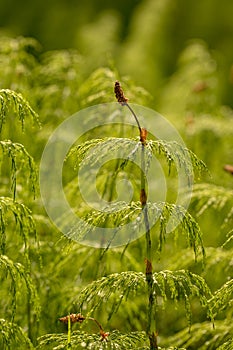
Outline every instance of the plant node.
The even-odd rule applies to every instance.
[[[146,140],[148,132],[145,128],[141,128],[140,133],[140,140],[143,145],[146,145]]]
[[[152,265],[151,261],[146,258],[145,260],[146,268],[146,275],[151,275],[152,273]]]
[[[157,339],[158,333],[156,332],[152,332],[154,333],[149,334],[150,346],[151,349],[158,349]]]
[[[140,201],[143,208],[146,204],[147,202],[147,196],[145,190],[146,189],[141,189],[140,194]]]

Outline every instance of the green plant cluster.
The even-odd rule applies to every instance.
[[[160,220],[144,235],[123,247],[98,249],[82,245],[61,235],[49,220],[38,193],[38,168],[43,149],[52,131],[64,120],[78,110],[96,104],[114,101],[113,87],[116,80],[120,80],[129,100],[141,104],[153,106],[151,95],[144,89],[136,86],[129,78],[120,76],[114,67],[98,68],[92,71],[85,68],[85,58],[74,50],[51,51],[43,53],[39,44],[34,39],[5,37],[0,39],[0,129],[1,133],[0,150],[1,159],[0,236],[0,330],[0,348],[8,350],[15,349],[174,349],[232,350],[232,313],[233,295],[232,272],[232,226],[233,218],[232,175],[222,169],[225,164],[233,164],[232,151],[232,138],[233,134],[232,111],[229,107],[223,106],[218,94],[217,73],[213,59],[205,44],[199,42],[191,43],[182,54],[176,71],[160,92],[158,107],[175,125],[184,138],[188,148],[165,140],[150,140],[149,135],[146,146],[137,138],[137,128],[133,129],[133,138],[138,150],[132,149],[132,130],[114,130],[110,127],[85,135],[81,141],[71,149],[64,164],[63,181],[67,198],[74,211],[86,218],[86,222],[104,227],[130,222],[139,215],[138,230],[156,214]],[[82,204],[76,181],[77,169],[83,166],[85,162],[98,162],[105,154],[117,149],[123,144],[128,161],[108,162],[97,178],[97,187],[107,201],[109,215],[101,214]],[[133,159],[145,149],[145,164],[149,171],[151,153],[160,159],[167,172],[170,195],[165,203],[155,201],[146,203],[139,201],[143,177],[134,170]],[[188,176],[193,176],[192,168],[197,171],[189,212],[169,201],[173,196],[173,185],[177,180],[176,168],[180,165],[185,167]],[[134,187],[134,197],[130,203],[115,202],[115,181],[128,173]],[[80,313],[95,322],[80,321],[78,315],[76,324],[67,325],[58,320],[63,316]],[[169,220],[181,221],[174,232],[167,234],[166,225]],[[75,234],[81,237],[86,235],[85,226],[74,228]],[[92,148],[96,150],[89,158],[85,156]],[[188,153],[191,164],[184,162]],[[208,165],[210,176],[207,171],[203,161]]]

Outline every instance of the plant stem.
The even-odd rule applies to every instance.
[[[28,337],[33,343],[32,334],[31,319],[31,304],[28,296],[27,305],[27,311],[28,327]]]
[[[71,347],[71,323],[70,314],[68,317],[68,329],[67,344],[67,349],[70,349]]]
[[[146,277],[148,292],[148,314],[147,333],[149,338],[150,344],[150,350],[158,350],[157,342],[157,338],[156,325],[153,315],[155,300],[153,290],[153,283],[152,260],[152,245],[150,228],[148,212],[147,202],[145,174],[146,169],[145,168],[145,146],[142,142],[141,147],[141,203],[143,211],[145,227],[146,229],[146,250],[147,256],[146,261]]]
[[[140,135],[141,147],[141,178],[140,199],[144,217],[144,221],[146,230],[146,250],[147,258],[145,259],[146,265],[146,277],[148,292],[148,312],[147,329],[146,329],[150,344],[150,350],[158,350],[157,339],[156,323],[154,317],[155,299],[153,291],[153,282],[152,259],[152,245],[150,228],[148,210],[147,204],[146,183],[146,176],[145,155],[146,139],[147,131],[141,128],[140,124],[136,115],[133,110],[128,103],[125,103],[133,115],[137,123]]]
[[[98,327],[101,331],[103,331],[103,327],[102,326],[96,319],[92,317],[89,317],[85,319],[90,320],[96,323]]]
[[[131,107],[128,103],[125,103],[125,104],[131,112],[134,117],[135,120],[137,124],[139,131],[140,135],[141,133],[141,127],[138,119],[135,113]]]

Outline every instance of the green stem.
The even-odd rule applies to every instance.
[[[27,310],[28,326],[28,337],[33,343],[32,335],[31,320],[31,304],[29,299],[29,295],[28,297],[27,304]]]
[[[146,144],[144,139],[142,137],[142,131],[146,129],[141,128],[140,124],[136,115],[133,110],[128,103],[124,103],[126,105],[133,115],[137,124],[139,131],[141,143],[141,184],[140,195],[141,205],[143,210],[145,229],[146,227],[146,252],[147,256],[146,261],[146,276],[148,295],[148,315],[147,326],[146,331],[149,339],[150,345],[150,350],[158,350],[157,339],[156,323],[154,317],[155,299],[153,291],[153,282],[152,259],[152,244],[150,228],[148,210],[147,202],[146,185],[146,177],[145,154],[145,148]]]
[[[38,331],[39,321],[37,317],[33,311],[31,304],[31,299],[30,301],[31,296],[29,293],[27,296],[27,320],[28,332],[27,330],[28,337],[31,341],[34,345],[35,344],[37,337]],[[31,269],[29,265],[29,261],[27,257],[27,262],[29,271],[28,272],[30,278],[31,276]]]
[[[153,283],[152,260],[152,245],[150,228],[148,211],[148,207],[146,201],[146,179],[145,170],[146,172],[145,165],[145,146],[142,142],[141,147],[141,195],[143,199],[141,202],[144,217],[144,221],[146,230],[146,252],[147,256],[146,261],[146,277],[148,292],[148,313],[147,328],[146,330],[149,338],[150,344],[150,350],[158,350],[157,342],[156,323],[153,315],[154,313],[155,300],[153,290]]]
[[[68,316],[68,329],[67,344],[67,349],[70,349],[71,347],[71,323],[70,316]]]

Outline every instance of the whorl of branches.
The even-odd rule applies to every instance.
[[[108,337],[108,341],[101,341],[99,334],[89,334],[83,331],[72,331],[71,343],[72,349],[80,350],[84,348],[95,350],[100,350],[98,349],[107,350],[125,350],[132,349],[139,350],[139,344],[146,341],[146,334],[143,332],[132,332],[127,334],[121,333],[115,330],[110,333]],[[39,342],[38,349],[66,349],[67,338],[66,334],[48,334],[39,338]],[[149,350],[149,347],[144,348]]]
[[[74,224],[66,236],[77,241],[85,240],[85,236],[93,231],[97,227],[109,227],[109,225],[115,229],[115,235],[120,234],[121,227],[124,230],[124,225],[131,223],[133,228],[133,233],[132,240],[135,236],[143,234],[144,230],[143,211],[140,202],[132,202],[128,204],[124,202],[118,202],[105,207],[103,211],[97,211],[93,210],[83,217],[82,216],[83,224],[81,225]],[[175,241],[181,233],[186,239],[187,243],[194,251],[196,258],[200,251],[204,259],[205,253],[202,238],[202,234],[199,225],[191,215],[182,207],[177,205],[164,202],[159,202],[157,203],[147,203],[149,217],[154,224],[158,221],[160,226],[158,251],[161,251],[166,241],[167,233],[169,222],[174,224],[173,236]],[[60,219],[66,222],[66,217]]]
[[[78,165],[82,166],[85,164],[91,164],[93,165],[99,162],[107,155],[114,151],[114,153],[120,150],[122,155],[125,155],[126,160],[123,164],[127,163],[127,159],[132,161],[139,155],[141,142],[137,139],[118,138],[108,137],[110,138],[96,139],[92,139],[72,148],[66,158],[73,157],[74,159],[74,164],[76,168]],[[174,141],[155,140],[157,141],[148,140],[146,149],[147,167],[148,169],[149,162],[152,155],[158,156],[159,155],[164,155],[168,165],[170,174],[171,165],[173,164],[178,168],[183,167],[188,176],[193,175],[193,171],[200,173],[207,170],[206,166],[193,152]],[[91,149],[95,149],[91,152],[88,154]]]
[[[142,296],[146,291],[146,279],[145,274],[139,272],[127,271],[128,272],[117,273],[109,275],[93,282],[83,289],[74,301],[72,302],[76,304],[78,309],[82,309],[83,306],[90,308],[90,312],[92,312],[100,307],[103,303],[111,304],[111,297],[116,293],[120,295],[116,302],[115,298],[109,315],[109,319],[113,313],[116,313],[123,299],[127,299],[130,294],[140,293]],[[197,295],[202,306],[207,309],[208,316],[211,317],[211,311],[208,304],[208,300],[211,295],[210,291],[203,278],[188,271],[182,270],[173,272],[166,270],[165,271],[155,272],[153,275],[153,289],[155,297],[161,297],[165,304],[167,300],[171,299],[175,301],[184,300],[186,311],[186,315],[190,326],[191,323],[191,311],[190,298]],[[159,306],[156,303],[156,308]]]

